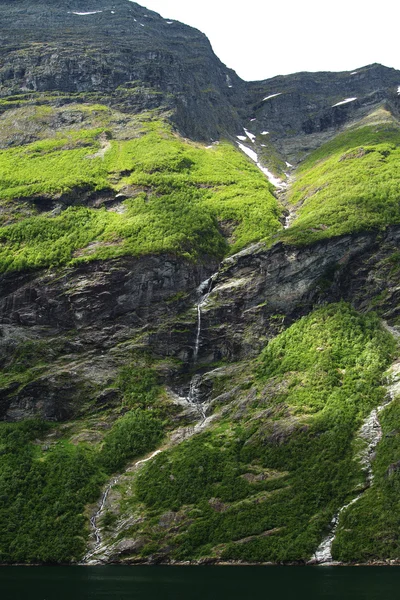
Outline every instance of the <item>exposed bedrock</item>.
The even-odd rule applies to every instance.
[[[201,328],[198,332],[199,285],[216,272],[217,264],[211,259],[201,266],[172,256],[153,256],[138,258],[124,258],[52,271],[3,275],[0,280],[0,358],[2,366],[9,367],[15,348],[22,343],[40,341],[45,345],[44,365],[36,366],[27,382],[10,380],[0,391],[0,418],[15,420],[37,415],[54,420],[67,419],[83,410],[102,410],[120,399],[115,381],[119,368],[130,360],[135,349],[148,351],[160,358],[180,359],[176,367],[165,367],[164,377],[182,390],[187,383],[189,370],[206,368],[217,361],[233,361],[256,355],[269,339],[320,303],[344,300],[352,302],[359,310],[378,310],[389,322],[399,314],[399,275],[391,266],[390,258],[400,247],[400,227],[392,227],[385,233],[372,232],[342,236],[305,247],[289,247],[279,243],[269,249],[259,243],[225,260],[211,282],[211,292],[201,303]],[[198,340],[197,365],[192,364]]]

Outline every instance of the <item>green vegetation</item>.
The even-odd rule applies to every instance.
[[[93,450],[86,448],[78,448],[62,442],[52,446],[48,451],[44,452],[35,443],[36,437],[42,437],[48,428],[45,424],[28,421],[20,424],[0,424],[0,517],[2,525],[0,529],[0,562],[67,562],[80,558],[85,550],[87,527],[86,519],[83,513],[86,504],[97,499],[102,479],[96,464]]]
[[[360,466],[354,459],[354,437],[363,419],[382,399],[384,392],[380,384],[381,375],[391,358],[395,345],[391,336],[382,330],[376,316],[359,316],[346,303],[325,307],[302,319],[269,343],[257,362],[254,380],[259,395],[249,394],[245,411],[241,399],[240,426],[234,412],[222,419],[216,428],[158,456],[142,470],[137,479],[136,497],[147,506],[149,520],[144,534],[152,539],[148,553],[167,541],[155,526],[158,516],[167,510],[177,511],[190,521],[179,534],[167,540],[175,547],[174,558],[185,559],[208,555],[252,561],[292,561],[309,559],[325,534],[333,515],[342,504],[354,495],[356,486],[364,481]]]
[[[281,210],[266,179],[250,161],[227,142],[208,148],[185,141],[174,134],[164,122],[143,116],[136,120],[131,139],[114,138],[111,118],[107,113],[104,118],[111,126],[64,131],[51,138],[0,151],[0,202],[4,209],[3,225],[0,229],[0,272],[69,264],[124,255],[140,255],[154,253],[174,253],[192,260],[207,255],[221,257],[229,251],[235,252],[249,243],[269,236],[280,228],[279,217]],[[127,199],[120,201],[120,209],[90,208],[86,199],[100,194],[113,200],[119,191]],[[59,214],[37,211],[51,199],[61,198],[67,208]],[[225,222],[231,224],[233,229],[229,247],[221,231]],[[92,111],[99,122],[99,107],[95,106]],[[31,216],[26,218],[27,204],[31,204]]]
[[[133,480],[135,495],[123,505],[131,512],[136,511],[145,518],[129,533],[147,539],[142,555],[152,554],[165,545],[172,547],[172,557],[183,560],[212,555],[227,560],[268,561],[303,561],[309,559],[328,530],[333,513],[356,494],[357,488],[365,482],[356,454],[361,445],[355,436],[365,416],[383,400],[382,375],[395,352],[395,343],[374,315],[359,316],[347,303],[326,306],[300,320],[270,342],[253,365],[250,383],[248,367],[222,383],[221,393],[228,385],[239,386],[233,401],[210,430],[160,454],[142,468]],[[159,447],[168,423],[162,410],[163,392],[149,362],[145,358],[121,369],[117,383],[124,397],[116,421],[99,442],[79,441],[54,425],[32,422],[0,425],[0,519],[5,525],[0,533],[0,562],[59,562],[79,560],[85,550],[88,522],[84,507],[99,498],[101,486],[113,473],[121,471],[128,462]],[[394,532],[398,505],[398,445],[397,424],[400,405],[396,403],[382,414],[385,434],[376,462],[376,485],[345,515],[335,548],[336,558],[345,559],[385,555],[388,538],[393,557],[398,550]],[[172,527],[159,527],[164,514],[177,516]],[[105,514],[104,525],[111,532],[116,517]],[[24,354],[30,361],[29,347]]]
[[[101,488],[111,473],[119,471],[129,461],[154,449],[162,440],[164,423],[151,411],[137,408],[118,417],[100,444],[69,442],[68,432],[64,435],[58,426],[54,431],[54,424],[32,421],[12,424],[0,423],[0,518],[2,525],[0,529],[0,563],[70,562],[79,560],[85,552],[88,532],[88,519],[85,510],[87,504],[97,501]],[[134,376],[138,397],[136,402],[133,389],[131,384],[126,397],[132,405],[141,405],[144,397],[155,400],[159,392],[159,388],[147,369],[141,383],[138,371]],[[124,381],[130,378],[125,374]]]
[[[333,549],[336,559],[344,561],[360,561],[398,559],[400,549],[398,532],[399,528],[400,500],[400,434],[399,430],[400,414],[400,401],[398,399],[381,413],[380,417],[383,433],[382,439],[377,448],[377,454],[373,464],[374,480],[373,485],[351,509],[343,513]]]
[[[126,414],[117,421],[109,434],[105,437],[100,456],[100,461],[108,473],[112,473],[118,471],[123,468],[128,461],[155,448],[159,443],[163,436],[163,430],[161,421],[153,416],[151,412],[138,409]]]
[[[297,173],[297,178],[290,191],[288,199],[291,204],[299,206],[297,219],[290,228],[280,235],[286,243],[303,244],[311,243],[321,239],[365,230],[382,229],[391,224],[400,224],[400,131],[399,127],[392,124],[376,126],[368,125],[339,135],[310,155],[300,166]]]

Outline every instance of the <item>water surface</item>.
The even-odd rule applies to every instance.
[[[152,567],[105,566],[101,567],[0,567],[0,600],[195,600],[326,600],[384,600],[399,597],[400,583],[400,567],[202,567]]]

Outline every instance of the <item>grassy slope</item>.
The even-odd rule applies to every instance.
[[[344,234],[372,229],[384,229],[387,225],[400,223],[400,126],[393,120],[378,124],[365,124],[341,134],[311,154],[300,166],[288,196],[288,201],[292,204],[298,206],[297,217],[291,227],[280,236],[286,243],[305,244]]]
[[[174,134],[164,122],[146,114],[130,120],[131,136],[126,140],[117,121],[103,106],[78,106],[75,112],[86,112],[86,121],[107,124],[107,114],[109,126],[63,130],[55,136],[0,151],[0,203],[3,215],[3,225],[0,229],[0,271],[66,264],[115,256],[169,252],[195,259],[208,255],[219,257],[235,251],[278,230],[281,210],[266,179],[250,161],[228,143],[221,143],[210,148],[189,142]],[[119,210],[81,206],[80,195],[102,192],[113,199],[120,191],[131,197],[122,202]],[[39,214],[37,209],[42,199],[67,197],[70,204],[79,203],[56,215],[50,212]],[[220,224],[230,226],[230,248],[220,229]],[[43,121],[50,119],[46,112],[40,115]]]

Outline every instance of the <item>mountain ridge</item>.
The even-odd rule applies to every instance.
[[[375,64],[346,73],[303,73],[246,83],[219,61],[204,34],[129,2],[1,1],[0,120],[0,523],[0,563],[168,564],[241,563],[307,564],[332,562],[393,564],[399,562],[398,521],[400,403],[398,396],[400,253],[400,174],[399,71]]]

